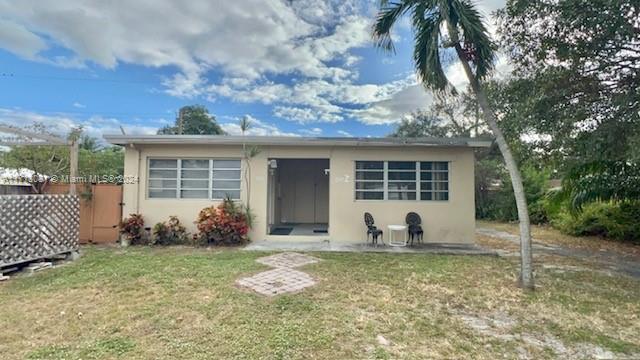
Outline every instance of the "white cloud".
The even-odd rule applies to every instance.
[[[246,131],[245,135],[262,136],[300,136],[295,133],[282,131],[275,125],[264,122],[249,115],[244,115],[248,117],[251,125],[249,129]],[[239,124],[241,118],[234,118],[234,122],[222,123],[220,125],[224,131],[231,135],[242,135],[242,131]]]
[[[39,123],[45,125],[52,132],[60,136],[66,136],[75,128],[82,126],[84,133],[101,140],[103,135],[108,134],[121,134],[120,126],[123,126],[128,135],[143,134],[156,134],[157,128],[155,127],[142,125],[128,124],[117,119],[98,116],[93,116],[86,119],[77,119],[64,115],[46,115],[35,112],[18,109],[14,109],[0,108],[0,124],[18,127],[23,127]]]
[[[30,31],[21,24],[0,19],[0,46],[25,58],[33,60],[37,58],[38,53],[47,47],[45,41],[35,34]]]
[[[411,82],[407,81],[400,84],[382,96],[382,100],[367,102],[362,102],[367,105],[361,109],[348,111],[348,116],[368,125],[383,125],[396,123],[409,113],[419,109],[424,109],[429,107],[433,102],[433,93],[422,86],[415,81]],[[465,73],[460,62],[454,62],[446,68],[446,74],[452,84],[460,91],[464,91],[468,83]],[[502,54],[498,56],[496,64],[495,76],[498,78],[505,78],[511,71],[511,65]],[[409,77],[415,79],[414,74]]]
[[[78,102],[74,102],[72,105],[73,107],[82,109],[87,107],[83,104]]]
[[[332,112],[323,111],[318,109],[296,107],[276,106],[274,109],[274,115],[280,118],[302,124],[321,122],[328,123],[335,123],[343,120],[342,116]]]
[[[352,137],[354,136],[350,133],[346,131],[342,130],[338,130],[337,133],[345,137]]]
[[[229,81],[225,81],[220,85],[212,85],[208,90],[213,96],[218,95],[228,97],[235,101],[242,102],[252,102],[257,101],[266,104],[271,104],[276,102],[309,106],[323,108],[328,111],[337,111],[341,109],[333,103],[366,104],[384,99],[415,82],[415,75],[409,75],[402,79],[382,84],[357,84],[347,80],[335,82],[319,79],[312,79],[298,82],[290,86],[270,82],[243,84],[236,86]]]
[[[314,128],[304,129],[299,130],[299,133],[309,136],[318,136],[322,134],[323,132],[324,131],[320,128],[316,128],[318,127]]]
[[[362,57],[353,55],[347,55],[344,60],[344,64],[349,67],[354,66],[362,61]]]
[[[382,100],[370,104],[364,108],[350,111],[350,117],[369,125],[381,125],[397,123],[407,114],[418,109],[429,107],[433,102],[433,95],[425,90],[423,86],[415,83],[410,85]]]
[[[264,104],[276,104],[273,109],[273,114],[278,117],[303,124],[318,122],[335,123],[343,120],[349,113],[354,114],[343,104],[356,105],[369,105],[393,98],[396,94],[415,84],[415,78],[412,74],[398,80],[382,84],[355,84],[349,80],[331,82],[321,79],[313,79],[297,82],[290,86],[271,82],[234,84],[235,79],[223,80],[223,84],[210,86],[208,90],[212,96],[223,96],[238,102],[248,103],[255,102],[260,102]],[[414,111],[414,107],[406,111]]]
[[[409,112],[429,106],[433,97],[416,83],[414,74],[385,84],[359,83],[357,65],[362,59],[352,53],[353,49],[371,46],[370,25],[376,11],[375,3],[356,0],[236,0],[229,2],[202,0],[181,1],[175,0],[136,1],[120,0],[106,1],[80,0],[0,0],[0,46],[22,57],[68,67],[80,67],[92,63],[111,70],[122,63],[176,69],[162,81],[166,92],[173,96],[190,98],[200,96],[213,102],[220,98],[227,98],[240,103],[260,103],[273,106],[274,116],[303,124],[323,122],[336,123],[348,118],[367,124],[392,124]],[[456,86],[463,88],[467,81],[458,63],[447,67],[447,74]],[[489,0],[478,5],[484,16],[504,5],[504,0]],[[45,58],[46,50],[54,46],[70,50],[71,55]],[[411,23],[404,17],[395,30],[407,32]],[[508,65],[500,58],[497,72],[508,71]],[[219,80],[211,84],[206,76],[215,71]],[[294,80],[287,84],[279,83],[280,75]],[[412,41],[411,37],[401,38],[394,32],[394,40]],[[394,63],[395,57],[384,57],[382,63]],[[489,19],[486,23],[492,33],[496,28]],[[275,132],[263,126],[259,132]],[[230,131],[236,131],[233,125],[228,124]]]
[[[279,0],[238,0],[226,2],[203,0],[180,1],[172,0],[138,1],[119,0],[109,1],[75,0],[42,1],[38,0],[0,0],[0,14],[4,15],[0,27],[0,46],[25,58],[32,59],[42,56],[43,51],[54,44],[72,51],[74,56],[65,58],[47,59],[53,63],[77,65],[85,61],[110,69],[123,62],[153,67],[174,66],[180,71],[164,81],[170,94],[189,97],[199,95],[205,82],[203,75],[214,68],[229,76],[258,80],[265,75],[298,74],[307,77],[327,79],[338,79],[350,77],[352,71],[327,64],[333,60],[346,56],[350,49],[366,45],[369,41],[370,19],[359,14],[357,0],[319,2],[310,0],[283,1]]]

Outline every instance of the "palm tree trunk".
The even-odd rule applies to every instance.
[[[245,180],[247,192],[247,202],[246,207],[250,209],[251,203],[250,204],[251,197],[251,189],[250,185],[251,185],[249,180],[251,176],[251,168],[250,159],[247,155],[246,158],[246,169],[244,174],[245,176]]]
[[[521,260],[521,268],[519,280],[519,285],[524,288],[534,290],[534,285],[532,259],[530,221],[527,203],[521,176],[518,166],[506,141],[502,132],[497,124],[497,119],[490,105],[486,94],[477,80],[471,69],[464,53],[458,42],[454,46],[458,56],[463,66],[465,73],[476,96],[483,113],[485,120],[494,134],[496,141],[505,161],[505,164],[510,175],[515,197],[519,219]]]

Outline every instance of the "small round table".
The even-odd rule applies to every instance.
[[[407,236],[407,226],[403,225],[388,225],[389,240],[388,241],[390,246],[402,247],[407,246],[408,241]],[[397,231],[402,231],[404,234],[404,241],[402,242],[397,242],[395,239],[394,233]]]

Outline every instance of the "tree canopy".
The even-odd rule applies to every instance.
[[[407,115],[401,119],[394,130],[389,136],[394,137],[466,137],[483,135],[486,128],[482,126],[480,119],[480,112],[474,97],[469,91],[466,91],[455,95],[441,95],[436,97],[431,105],[425,109],[419,109]]]
[[[45,145],[41,146],[12,146],[8,151],[0,152],[0,167],[11,169],[29,169],[35,172],[34,176],[36,180],[40,174],[47,177],[56,176],[60,178],[69,175],[69,148],[65,146],[54,146]],[[94,176],[98,178],[123,176],[124,171],[124,151],[119,147],[108,146],[103,148],[98,140],[84,134],[80,136],[81,142],[78,161],[78,176]],[[53,135],[50,129],[44,125],[39,123],[24,128],[28,130],[44,134]],[[32,186],[36,192],[41,193],[45,190],[46,182],[33,181]]]
[[[217,122],[215,116],[209,114],[207,108],[201,105],[189,105],[181,108],[173,126],[166,126],[158,130],[157,134],[164,135],[174,135],[178,134],[191,135],[225,135],[224,131]]]
[[[596,0],[535,1],[509,0],[505,8],[498,12],[500,43],[510,56],[515,68],[516,77],[501,85],[494,103],[502,105],[502,122],[514,132],[533,134],[537,140],[531,144],[538,152],[547,154],[556,164],[564,179],[563,189],[571,200],[571,204],[578,207],[585,201],[614,199],[618,200],[637,193],[634,189],[640,188],[640,179],[633,170],[638,167],[640,136],[640,7],[632,0]]]
[[[395,137],[405,138],[428,137],[446,137],[448,134],[448,128],[443,119],[430,112],[422,110],[417,110],[401,120],[393,132],[388,136]]]

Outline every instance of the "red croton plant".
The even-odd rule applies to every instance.
[[[144,242],[144,221],[142,215],[138,214],[130,214],[129,216],[121,221],[119,226],[119,230],[120,234],[124,237],[133,245],[142,245]]]
[[[246,212],[231,199],[225,199],[220,205],[205,208],[201,210],[195,223],[199,232],[193,238],[198,242],[202,244],[220,244],[235,245],[244,243],[248,241],[247,235],[250,227],[249,220]]]

